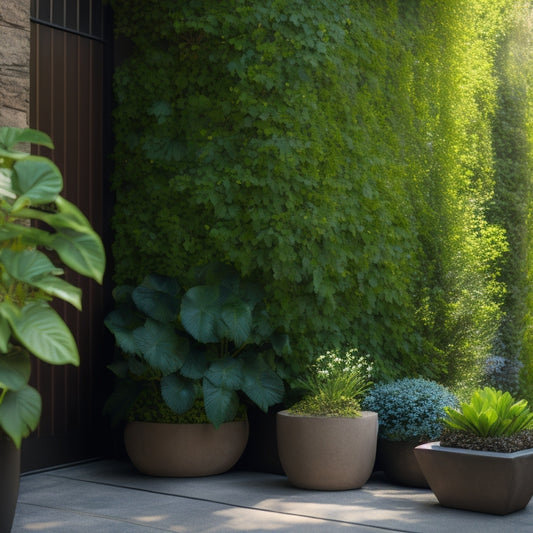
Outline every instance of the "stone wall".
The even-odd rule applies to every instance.
[[[6,126],[27,127],[29,123],[30,92],[30,0],[1,0],[0,4],[0,126]]]

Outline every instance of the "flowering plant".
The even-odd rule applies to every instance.
[[[368,393],[364,400],[363,405],[365,409],[377,412],[379,421],[379,437],[391,441],[415,441],[420,442],[438,439],[442,430],[442,418],[445,412],[445,407],[457,405],[457,400],[454,394],[443,386],[433,381],[420,378],[405,378],[388,383],[384,383],[374,386]]]
[[[300,379],[297,383],[306,393],[303,399],[294,405],[289,411],[298,414],[303,414],[323,416],[356,417],[361,409],[361,399],[372,384],[370,380],[372,365],[367,355],[360,355],[357,349],[353,348],[342,354],[336,350],[327,352],[319,357],[311,367],[308,377]]]

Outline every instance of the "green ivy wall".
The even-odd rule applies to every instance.
[[[503,159],[512,157],[495,145],[502,116],[511,106],[506,95],[517,83],[525,91],[524,76],[532,61],[508,82],[514,59],[501,52],[511,41],[522,50],[516,29],[527,20],[528,3],[517,0],[366,1],[246,0],[134,0],[126,2],[112,1],[117,34],[131,42],[131,54],[115,73],[115,155],[115,278],[118,283],[139,281],[149,271],[185,277],[191,266],[222,259],[264,286],[274,322],[290,334],[294,353],[285,363],[295,373],[304,361],[333,346],[356,346],[373,356],[379,376],[421,375],[452,384],[479,379],[486,358],[494,352],[494,343],[519,305],[522,328],[515,336],[521,347],[528,330],[527,251],[530,240],[530,151],[525,104],[517,112],[512,134],[521,138],[521,178],[527,191],[521,196],[520,245],[508,236],[511,223],[504,220],[506,193],[500,187]],[[509,266],[515,246],[522,247],[518,268]],[[509,295],[515,280],[522,286],[517,303]],[[531,356],[523,349],[519,356],[531,368]]]

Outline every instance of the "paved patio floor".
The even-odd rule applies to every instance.
[[[102,460],[89,463],[22,476],[18,505],[12,533],[34,532],[67,533],[112,533],[198,532],[207,533],[240,532],[303,532],[307,533],[349,531],[355,533],[402,532],[410,533],[533,533],[533,501],[525,510],[502,517],[442,508],[430,491],[400,487],[386,483],[378,472],[362,489],[336,492],[310,491],[293,488],[283,475],[238,471],[211,477],[178,479],[148,477],[137,473],[128,462]]]

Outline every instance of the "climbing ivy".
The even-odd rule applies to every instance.
[[[379,376],[422,375],[451,383],[479,377],[502,315],[505,285],[498,275],[507,245],[502,221],[486,217],[496,184],[492,126],[496,116],[498,79],[494,64],[499,42],[506,36],[507,16],[518,0],[435,1],[367,0],[357,1],[252,0],[133,0],[126,2],[111,1],[117,33],[129,41],[131,52],[115,73],[115,228],[115,278],[118,283],[137,282],[148,272],[185,276],[192,266],[215,260],[227,261],[264,287],[271,317],[291,335],[294,354],[286,361],[288,373],[294,373],[310,358],[334,346],[355,346],[373,356]]]

